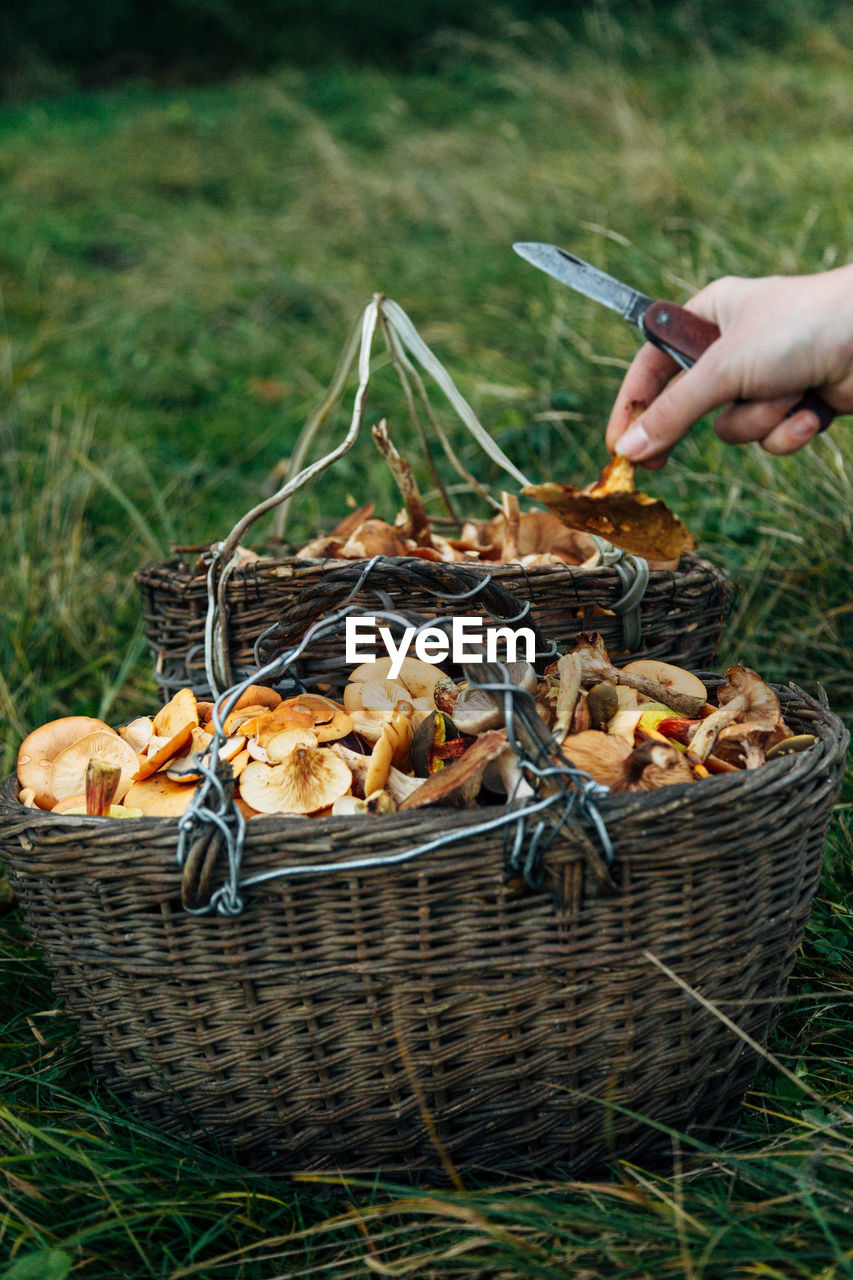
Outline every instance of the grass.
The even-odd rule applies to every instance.
[[[406,309],[506,452],[531,476],[589,480],[604,460],[603,422],[636,338],[618,319],[526,268],[508,247],[517,238],[559,241],[654,296],[682,298],[719,274],[808,271],[846,261],[853,251],[849,91],[853,60],[840,21],[787,52],[716,57],[705,44],[676,66],[630,51],[607,23],[584,45],[551,26],[516,28],[496,40],[447,43],[438,75],[288,70],[207,90],[156,92],[144,86],[10,107],[0,119],[0,382],[1,528],[0,703],[4,773],[26,729],[50,717],[81,711],[119,720],[155,696],[131,572],[172,545],[219,539],[264,492],[330,377],[350,324],[371,292],[383,289]],[[672,1171],[622,1167],[595,1183],[468,1188],[465,1193],[274,1180],[238,1169],[225,1154],[190,1150],[138,1124],[92,1078],[82,1046],[51,994],[44,966],[13,914],[0,934],[3,1097],[0,1113],[0,1276],[236,1277],[392,1275],[510,1277],[844,1277],[853,1274],[851,1130],[851,1022],[850,808],[835,818],[823,882],[769,1061],[745,1105],[740,1132],[721,1150],[696,1152],[676,1139]],[[849,571],[853,538],[853,443],[845,421],[787,461],[720,445],[706,423],[645,486],[668,499],[698,534],[702,551],[737,577],[742,589],[719,663],[742,657],[770,677],[826,687],[835,709],[853,721]],[[390,516],[392,493],[367,439],[294,510],[293,535],[307,534],[369,491]],[[369,407],[412,450],[404,405],[388,369],[377,369]],[[496,471],[457,435],[464,463],[491,484]]]

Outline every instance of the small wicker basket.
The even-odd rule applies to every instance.
[[[731,1124],[756,1068],[757,1056],[691,990],[730,1016],[751,1040],[762,1044],[774,1024],[818,882],[828,820],[842,777],[847,734],[837,716],[799,690],[777,688],[788,724],[819,739],[810,750],[745,771],[645,794],[608,796],[598,803],[615,851],[611,895],[592,843],[579,825],[567,825],[545,855],[543,887],[534,891],[506,875],[502,834],[482,830],[491,810],[402,812],[374,820],[256,818],[247,825],[243,868],[251,878],[282,867],[310,870],[248,887],[242,915],[202,917],[183,911],[174,819],[106,822],[24,809],[11,778],[0,799],[0,841],[30,928],[93,1055],[96,1071],[144,1117],[173,1131],[227,1140],[243,1160],[262,1168],[396,1173],[458,1171],[575,1175],[613,1158],[651,1157],[660,1144],[659,1124],[707,1139]],[[365,854],[392,856],[447,833],[453,825],[459,841],[394,866],[363,866]],[[341,861],[353,869],[323,871]]]
[[[397,612],[423,617],[437,612],[502,620],[521,617],[526,603],[531,606],[525,625],[533,625],[559,645],[572,645],[581,632],[599,631],[616,666],[644,656],[692,668],[709,666],[734,599],[734,588],[719,569],[693,555],[685,555],[676,570],[652,570],[640,606],[640,643],[631,649],[624,646],[623,617],[613,608],[625,594],[624,582],[615,567],[604,565],[585,570],[556,565],[527,569],[511,564],[482,565],[441,564],[413,558],[382,558],[372,565],[369,577],[355,590],[366,566],[361,562],[262,558],[235,570],[226,584],[227,607],[223,614],[231,679],[236,683],[256,667],[255,645],[262,634],[274,625],[283,645],[295,643],[313,620],[346,601],[366,607],[380,602]],[[176,559],[142,568],[136,575],[156,677],[165,700],[181,687],[190,686],[201,696],[211,695],[205,668],[205,631],[208,608],[207,572]],[[297,670],[306,685],[324,682],[338,688],[346,681],[339,642],[332,638],[315,646]],[[479,583],[483,588],[474,599],[470,593]]]
[[[735,592],[722,571],[693,555],[685,555],[674,570],[656,570],[600,541],[600,564],[587,568],[555,564],[526,569],[519,564],[436,563],[416,558],[377,557],[370,565],[370,579],[357,586],[367,561],[308,560],[280,553],[243,563],[239,544],[257,518],[276,510],[276,535],[283,537],[288,508],[296,492],[350,450],[361,429],[370,375],[371,341],[380,327],[438,489],[448,496],[431,458],[440,445],[476,499],[500,506],[461,464],[431,406],[424,383],[408,355],[433,377],[461,421],[490,459],[521,485],[527,480],[484,429],[444,369],[396,303],[377,294],[351,335],[328,393],[304,427],[291,456],[285,486],[244,516],[223,542],[197,549],[193,561],[180,557],[142,567],[136,575],[155,672],[164,700],[187,685],[204,698],[228,688],[254,669],[254,644],[274,624],[290,642],[317,616],[351,596],[357,604],[383,601],[386,608],[423,617],[439,612],[517,619],[529,604],[529,621],[557,645],[572,644],[580,631],[599,631],[615,663],[648,656],[694,667],[710,665]],[[344,440],[322,459],[303,467],[311,446],[343,391],[360,338],[359,379],[350,428]],[[340,663],[329,649],[319,648],[301,670],[304,681],[340,682]],[[435,439],[428,440],[413,402],[418,395]],[[480,583],[476,600],[468,593]]]

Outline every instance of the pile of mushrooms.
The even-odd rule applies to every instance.
[[[502,703],[485,690],[458,683],[433,665],[405,657],[397,677],[390,679],[390,657],[354,669],[340,702],[316,692],[285,698],[267,686],[249,685],[224,720],[217,761],[228,766],[235,781],[235,800],[246,818],[276,814],[308,816],[380,814],[430,805],[467,806],[529,796],[533,791],[507,738]],[[792,733],[781,715],[778,698],[756,673],[739,663],[729,669],[713,706],[700,679],[677,666],[643,659],[619,669],[612,665],[600,635],[584,636],[539,677],[529,662],[508,663],[508,675],[534,709],[555,759],[562,757],[614,792],[644,791],[762,765],[765,760],[812,746],[813,735]],[[115,729],[96,719],[68,716],[35,729],[21,745],[17,765],[20,803],[60,814],[107,817],[178,816],[188,807],[214,740],[213,703],[200,701],[189,688],[181,690],[152,717],[141,716]]]

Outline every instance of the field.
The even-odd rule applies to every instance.
[[[437,74],[286,70],[205,90],[125,89],[7,107],[0,118],[0,504],[5,552],[0,563],[0,750],[6,775],[25,731],[48,718],[81,712],[119,721],[155,697],[132,572],[171,547],[223,538],[241,514],[272,490],[303,422],[328,385],[348,331],[370,295],[380,290],[402,305],[502,448],[530,476],[587,483],[604,463],[603,424],[637,339],[620,320],[526,267],[510,250],[518,238],[558,242],[656,297],[682,299],[717,275],[807,272],[843,263],[853,255],[853,51],[838,28],[816,27],[799,48],[720,55],[699,39],[691,55],[665,63],[603,19],[580,44],[552,24],[511,26],[490,41],[446,41]],[[550,1277],[821,1278],[853,1277],[853,1077],[850,804],[843,802],[834,821],[823,883],[771,1052],[730,1145],[694,1152],[674,1135],[675,1167],[662,1173],[622,1165],[595,1182],[441,1189],[278,1182],[242,1171],[223,1155],[188,1150],[136,1123],[97,1083],[14,912],[1,921],[0,1278],[133,1277],[415,1276]],[[706,422],[643,485],[668,501],[697,534],[701,551],[736,577],[741,591],[717,664],[742,658],[768,677],[826,689],[833,707],[853,724],[851,561],[853,557],[853,439],[848,418],[789,460],[721,445]],[[289,533],[306,536],[369,495],[388,519],[395,509],[391,486],[367,435],[324,482],[298,500]],[[390,369],[378,358],[367,421],[387,416],[394,437],[417,462],[419,446]],[[447,415],[464,465],[496,490],[501,476]],[[344,435],[347,404],[328,430]]]

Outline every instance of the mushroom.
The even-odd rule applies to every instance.
[[[557,662],[556,720],[553,729],[554,739],[559,742],[568,734],[581,688],[582,674],[582,662],[579,653],[573,652],[561,656]]]
[[[674,746],[653,741],[647,741],[634,748],[625,764],[623,784],[614,790],[632,792],[652,790],[664,786],[692,783],[695,779],[690,764],[685,755]]]
[[[492,692],[473,686],[462,691],[456,700],[454,711],[454,722],[460,733],[468,735],[480,734],[486,730],[498,728],[504,724],[504,708],[502,699],[499,694],[497,702]],[[535,693],[538,686],[538,679],[531,664],[523,661],[504,664],[510,683],[530,693]]]
[[[282,703],[282,697],[278,692],[267,686],[256,684],[250,684],[241,694],[231,709],[232,712],[249,706],[263,706],[273,710]]]
[[[255,761],[246,766],[240,778],[240,791],[243,799],[260,813],[288,813],[309,814],[330,806],[352,787],[352,774],[346,763],[329,749],[317,746],[315,741],[314,745],[301,744],[294,747],[279,764],[267,765]]]
[[[683,715],[690,717],[700,715],[706,705],[707,695],[702,685],[702,693],[682,693],[672,685],[665,686],[653,677],[618,669],[611,663],[601,636],[597,633],[591,636],[580,634],[574,653],[580,654],[582,666],[582,681],[586,686],[602,681],[629,686],[653,701],[661,702]]]
[[[341,558],[350,559],[370,558],[377,555],[396,557],[406,556],[406,549],[404,543],[398,532],[384,520],[372,518],[364,521],[356,528],[340,549],[339,554]]]
[[[196,726],[200,724],[196,696],[190,688],[183,688],[176,693],[170,701],[156,713],[153,723],[153,735],[171,738],[187,725]]]
[[[390,658],[374,664],[368,664],[354,672],[353,676],[372,667],[380,668],[375,679],[351,680],[344,690],[344,706],[352,721],[352,727],[371,747],[380,738],[385,725],[400,702],[408,702],[412,708],[412,728],[416,728],[434,708],[431,691],[441,674],[437,669],[415,659],[404,659],[399,680],[392,681],[384,674],[390,667]],[[431,673],[427,681],[420,673],[419,668],[424,668]],[[406,669],[409,662],[415,663],[415,668]],[[419,692],[428,689],[425,697]]]
[[[301,746],[313,748],[317,746],[316,736],[310,731],[302,729],[293,729],[280,731],[268,740],[265,750],[267,757],[267,762],[271,764],[281,764],[286,760],[292,751]]]
[[[130,745],[114,732],[97,730],[74,742],[56,757],[51,767],[49,778],[49,791],[56,800],[61,800],[84,791],[87,768],[90,760],[97,758],[110,765],[117,765],[121,771],[121,777],[115,793],[117,800],[121,800],[130,787],[139,766],[139,758]]]
[[[614,790],[619,790],[624,779],[624,766],[631,754],[632,746],[621,737],[590,729],[566,738],[561,745],[561,752],[575,767],[590,775],[594,780]]]
[[[173,781],[186,783],[199,781],[203,776],[198,761],[206,755],[213,740],[213,735],[200,728],[195,728],[192,732],[192,739],[188,751],[182,756],[172,759],[167,770],[168,777]],[[217,760],[231,762],[244,750],[246,738],[238,735],[227,739],[221,744],[217,752]]]
[[[145,751],[154,732],[153,721],[150,717],[142,716],[118,727],[119,735],[139,754]]]
[[[88,763],[85,775],[85,811],[89,816],[103,816],[108,813],[121,779],[121,770],[119,766],[93,757]]]
[[[353,729],[353,720],[347,713],[343,705],[319,694],[302,694],[281,704],[302,713],[309,712],[313,715],[313,724],[309,727],[319,743],[345,738]]]
[[[35,802],[35,793],[32,787],[20,788],[18,798],[19,802],[22,806],[36,808],[38,807]]]
[[[22,742],[17,759],[17,777],[22,788],[32,788],[36,807],[50,809],[57,798],[51,791],[49,781],[52,764],[58,755],[76,741],[93,732],[113,733],[109,725],[92,717],[79,716],[61,718],[49,722],[32,731]]]
[[[337,755],[346,763],[359,790],[365,795],[365,782],[370,764],[370,757],[354,751],[339,742],[334,742],[327,750]],[[391,766],[384,787],[395,803],[399,806],[425,783],[422,779],[412,777]]]
[[[643,713],[643,708],[639,703],[637,691],[626,686],[616,686],[617,704],[617,710],[608,722],[607,730],[610,735],[622,737],[631,745],[635,743],[635,731]],[[660,705],[646,702],[645,707]]]
[[[401,811],[436,804],[447,804],[464,807],[471,804],[479,792],[483,783],[483,774],[489,764],[499,758],[508,747],[505,731],[489,730],[481,734],[461,757],[426,779],[413,794],[400,805]]]
[[[197,726],[187,723],[173,736],[168,738],[160,745],[160,739],[152,737],[145,760],[140,762],[132,781],[140,781],[151,776],[188,747],[193,742],[194,734],[203,734],[207,743],[211,740],[211,736]]]
[[[148,778],[134,783],[124,797],[125,805],[138,809],[143,816],[172,817],[181,815],[191,803],[195,788],[171,780],[161,771]]]
[[[714,747],[716,756],[729,760],[731,750],[736,753],[732,758],[746,770],[759,768],[766,760],[765,744],[768,734],[759,723],[749,721],[729,725],[722,728],[717,735]]]
[[[671,697],[681,695],[690,698],[700,699],[707,703],[707,689],[698,676],[676,665],[652,659],[638,659],[627,664],[621,669],[624,673],[650,679],[666,691],[666,696],[657,700],[676,709]]]
[[[740,663],[729,668],[726,674],[726,683],[718,689],[718,708],[700,723],[691,739],[690,754],[701,762],[708,756],[721,729],[741,718],[763,725],[765,730],[773,730],[780,717],[780,705],[776,695],[753,670]]]
[[[607,730],[609,722],[617,710],[619,704],[615,685],[605,681],[595,685],[588,691],[587,702],[591,728]]]
[[[436,666],[413,657],[404,657],[400,665],[399,672],[393,679],[403,685],[408,695],[413,699],[432,699],[433,691],[437,683],[445,677],[443,672]],[[390,655],[386,657],[362,664],[351,672],[349,679],[349,686],[376,680],[389,680],[393,661]],[[345,691],[344,703],[346,710],[350,710]]]
[[[413,736],[411,719],[413,712],[412,704],[405,701],[399,701],[373,748],[370,759],[370,763],[364,783],[364,789],[367,796],[385,786],[392,763],[398,767],[409,761],[409,754]]]
[[[344,795],[333,804],[331,810],[332,816],[364,814],[385,814],[395,812],[397,808],[396,804],[386,791],[380,789],[361,799],[351,794]]]

